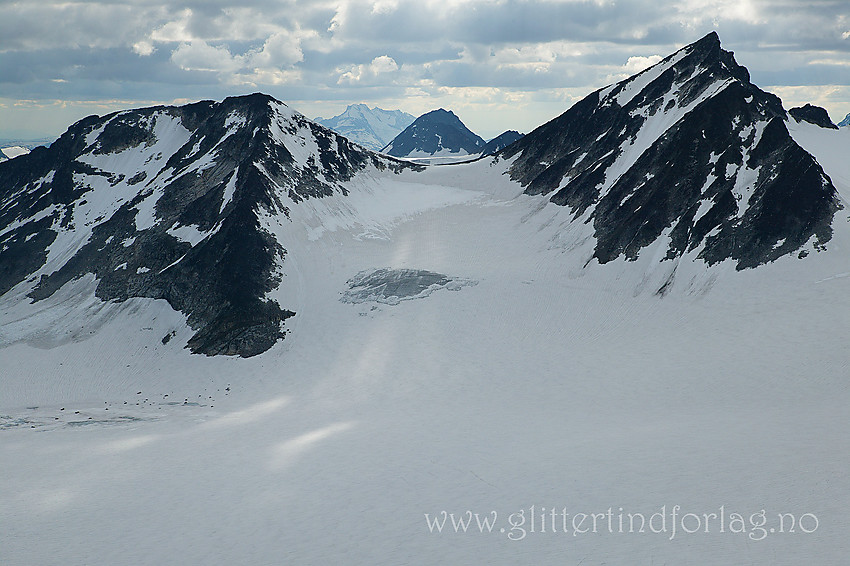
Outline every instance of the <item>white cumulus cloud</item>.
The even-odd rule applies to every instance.
[[[236,71],[241,67],[241,63],[230,52],[225,46],[212,46],[202,40],[196,40],[188,43],[182,43],[174,51],[171,56],[171,60],[179,67],[184,70],[199,71],[210,71],[224,73],[228,73]]]
[[[658,55],[647,56],[649,57],[637,56],[629,57],[626,63],[623,67],[623,71],[628,75],[636,74],[656,64],[662,60],[662,57]]]
[[[364,83],[372,81],[382,75],[399,70],[399,66],[393,58],[386,55],[382,55],[374,58],[369,65],[360,64],[352,66],[340,74],[337,84],[347,84]]]

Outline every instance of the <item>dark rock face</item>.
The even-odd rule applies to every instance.
[[[439,289],[445,289],[457,291],[464,287],[476,285],[477,281],[460,278],[454,278],[438,273],[426,270],[381,268],[369,271],[363,271],[347,281],[349,288],[343,295],[340,300],[346,303],[356,303],[373,302],[394,305],[404,300],[421,298]]]
[[[49,297],[66,283],[91,272],[98,280],[96,295],[104,301],[143,297],[167,300],[172,307],[184,313],[195,333],[187,345],[195,353],[252,356],[265,351],[284,336],[283,322],[295,314],[265,296],[281,283],[276,267],[286,258],[286,248],[261,225],[260,214],[288,214],[287,204],[347,191],[343,183],[367,166],[400,169],[406,165],[378,156],[298,114],[266,95],[252,95],[179,107],[155,107],[84,119],[75,124],[48,148],[36,148],[30,155],[0,164],[0,295],[28,280],[30,298],[36,301]],[[318,149],[310,154],[301,148],[312,146]]]
[[[481,151],[481,156],[487,156],[495,154],[523,137],[523,134],[513,130],[508,130],[486,143]]]
[[[453,112],[439,109],[426,113],[418,118],[382,150],[386,154],[397,157],[407,157],[413,155],[432,155],[444,152],[471,154],[478,154],[485,145],[484,140],[469,130],[457,117]]]
[[[827,112],[824,108],[807,104],[802,107],[796,107],[789,110],[789,114],[799,122],[804,121],[826,128],[839,129],[831,120]]]
[[[593,225],[597,242],[594,257],[603,264],[621,256],[634,261],[641,249],[666,234],[670,240],[665,260],[673,259],[691,251],[710,264],[732,258],[739,269],[757,266],[798,250],[813,237],[819,247],[832,238],[831,221],[840,204],[834,186],[814,158],[792,141],[785,124],[787,117],[779,99],[751,84],[747,70],[736,63],[731,52],[722,50],[717,35],[712,33],[636,76],[589,95],[559,117],[533,131],[500,153],[496,159],[516,157],[508,173],[523,185],[527,194],[548,195],[552,202],[569,207],[576,216]]]

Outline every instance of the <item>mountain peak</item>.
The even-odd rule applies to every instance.
[[[421,122],[438,122],[464,125],[453,111],[440,108],[428,112],[424,114],[417,119]]]
[[[483,139],[469,130],[457,116],[450,110],[440,108],[427,112],[419,117],[387,145],[382,151],[396,157],[421,157],[470,155],[479,153],[485,144]]]
[[[700,39],[690,45],[697,47],[710,46],[715,46],[719,47],[721,43],[718,33],[714,29]]]
[[[522,138],[522,134],[514,130],[507,130],[498,136],[488,141],[482,149],[481,153],[483,156],[492,155],[500,151],[516,141]]]
[[[722,49],[719,37],[715,32],[711,32],[701,39],[682,48],[668,56],[658,63],[633,76],[610,87],[615,95],[621,92],[632,92],[636,86],[640,91],[646,84],[656,82],[657,87],[668,88],[675,82],[698,84],[693,81],[699,74],[703,77],[702,82],[720,80],[738,81],[745,84],[750,84],[750,76],[748,70],[736,62],[733,52]],[[784,116],[779,99],[776,98],[778,112]],[[645,94],[652,97],[656,92],[649,90]],[[624,96],[617,96],[618,102],[622,102]]]
[[[316,118],[317,122],[347,137],[353,141],[369,149],[379,151],[404,129],[414,121],[414,116],[398,110],[385,110],[377,107],[371,108],[364,103],[351,104],[340,114],[328,119]]]
[[[0,233],[3,237],[0,295],[17,286],[20,294],[37,302],[50,298],[66,284],[92,274],[96,283],[95,296],[104,301],[122,301],[132,298],[165,299],[173,309],[184,313],[194,333],[186,345],[195,353],[252,356],[268,349],[284,336],[284,322],[296,313],[266,296],[282,282],[279,271],[287,252],[265,224],[267,217],[287,217],[291,206],[308,199],[347,194],[346,182],[368,166],[380,169],[404,167],[353,144],[345,138],[309,120],[268,95],[256,93],[215,102],[205,101],[178,107],[151,107],[86,118],[73,125],[53,144],[0,166],[0,196],[6,204],[0,212]]]
[[[500,158],[515,158],[509,170],[512,178],[523,183],[527,194],[546,194],[556,204],[570,207],[576,217],[593,223],[597,243],[593,258],[603,264],[621,256],[634,261],[642,249],[661,238],[669,238],[664,259],[672,261],[688,253],[710,264],[730,259],[741,269],[759,265],[796,251],[814,239],[820,246],[831,238],[831,219],[838,207],[835,188],[815,159],[796,144],[785,126],[787,115],[778,97],[763,91],[750,82],[748,70],[736,62],[732,53],[722,49],[714,32],[676,52],[641,73],[593,93],[499,154]]]
[[[288,108],[288,106],[282,102],[267,94],[259,92],[253,93],[226,97],[220,104],[225,107],[233,106],[236,107],[249,108],[256,111],[264,112],[272,105],[284,107]],[[213,101],[203,101],[206,105],[217,104]]]

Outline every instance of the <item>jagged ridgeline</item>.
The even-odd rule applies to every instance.
[[[265,296],[280,284],[277,266],[285,260],[286,248],[261,226],[259,214],[288,215],[288,204],[348,191],[343,184],[366,167],[398,169],[407,166],[357,147],[345,138],[309,120],[270,97],[258,94],[178,107],[155,107],[87,118],[73,125],[54,143],[0,166],[0,295],[14,290],[37,302],[51,296],[66,283],[92,273],[97,278],[96,296],[104,301],[143,297],[167,300],[173,308],[182,312],[195,333],[187,345],[195,353],[250,356],[263,352],[285,335],[285,321],[295,313]]]
[[[815,159],[794,142],[786,127],[787,116],[779,99],[751,84],[748,70],[736,63],[732,53],[722,49],[717,35],[712,33],[637,75],[591,94],[564,113],[505,149],[498,158],[515,158],[509,175],[522,184],[528,194],[550,195],[551,202],[569,207],[579,221],[592,222],[597,242],[594,257],[602,264],[623,256],[635,260],[640,250],[662,237],[668,238],[666,260],[691,254],[711,264],[732,258],[739,270],[757,266],[797,251],[812,239],[819,248],[832,237],[831,222],[840,203],[834,186]]]
[[[82,119],[51,145],[0,164],[0,294],[5,302],[56,300],[58,290],[70,282],[94,285],[96,297],[107,302],[136,298],[163,299],[183,314],[194,333],[186,345],[195,353],[251,356],[266,351],[286,334],[286,321],[296,313],[273,297],[287,297],[280,273],[287,256],[285,237],[265,227],[305,200],[346,195],[359,172],[416,167],[371,151],[306,118],[269,96],[257,94],[177,107],[154,107]],[[619,258],[633,260],[652,243],[662,248],[655,262],[672,261],[674,273],[679,261],[702,260],[710,265],[729,259],[739,269],[752,268],[792,253],[801,258],[808,250],[821,250],[832,237],[832,222],[840,205],[836,189],[817,161],[793,140],[786,124],[795,119],[835,128],[821,109],[805,107],[786,113],[779,99],[752,84],[746,71],[711,33],[634,77],[594,92],[557,118],[521,138],[513,131],[495,157],[524,191],[566,207],[574,222],[590,224],[594,236],[591,260],[604,264]],[[426,113],[397,137],[400,154],[478,153],[485,144],[448,111]],[[487,160],[460,166],[471,182],[494,162]]]

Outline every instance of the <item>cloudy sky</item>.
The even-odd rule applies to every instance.
[[[417,115],[438,107],[453,109],[469,127],[487,139],[509,128],[526,132],[560,113],[589,92],[630,75],[680,47],[716,29],[725,49],[734,51],[738,62],[749,68],[754,83],[781,96],[787,108],[809,102],[826,107],[835,122],[850,111],[850,0],[307,0],[198,0],[0,1],[0,138],[56,137],[78,118],[131,107],[188,102],[260,91],[275,96],[310,117],[338,115],[349,103],[363,102]]]

